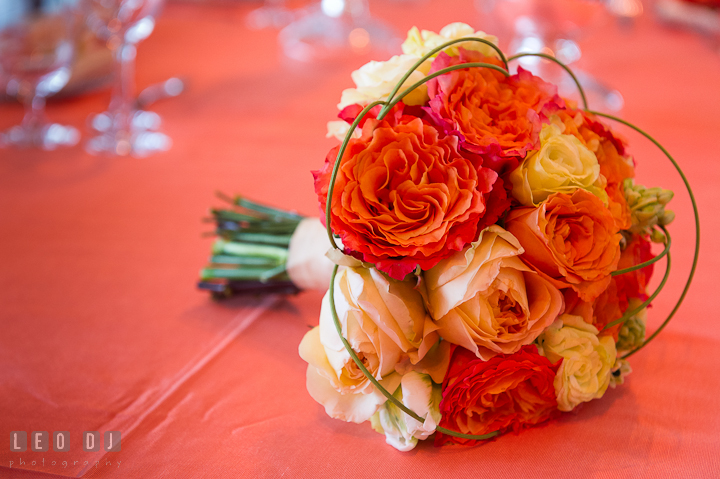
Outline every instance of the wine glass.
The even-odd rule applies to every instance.
[[[78,130],[72,127],[48,122],[45,113],[45,99],[63,88],[68,82],[75,50],[74,46],[76,21],[75,0],[14,0],[0,3],[0,69],[7,78],[6,90],[9,95],[16,96],[24,103],[26,113],[21,123],[0,134],[0,145],[25,147],[34,146],[49,150],[62,146],[76,145],[80,137]]]
[[[162,8],[163,0],[83,0],[86,14],[86,22],[91,31],[101,40],[105,42],[112,52],[117,66],[116,81],[108,111],[91,117],[90,121],[91,127],[99,134],[89,140],[85,149],[92,154],[106,154],[120,156],[145,156],[152,153],[169,149],[171,142],[169,136],[156,131],[160,124],[160,117],[152,112],[143,111],[138,108],[135,93],[134,71],[136,52],[136,44],[150,35],[154,29],[156,18]]]

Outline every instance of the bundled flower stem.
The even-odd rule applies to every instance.
[[[231,205],[227,208],[211,208],[212,219],[216,226],[214,234],[218,237],[214,242],[208,264],[200,273],[198,288],[209,291],[217,298],[228,297],[235,294],[252,293],[274,293],[295,294],[300,290],[290,279],[287,272],[288,248],[293,234],[304,217],[300,215],[256,203],[241,196],[231,198],[221,193],[217,193],[218,197]]]

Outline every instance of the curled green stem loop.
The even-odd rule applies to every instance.
[[[501,67],[493,64],[482,62],[468,62],[444,68],[426,76],[414,84],[407,88],[399,95],[388,101],[383,109],[388,109],[388,111],[393,107],[407,95],[422,85],[437,77],[450,72],[462,69],[473,68],[488,68],[499,72],[507,77],[509,73]],[[380,116],[377,118],[381,119]]]
[[[641,269],[653,264],[668,254],[671,246],[671,240],[669,235],[667,231],[664,226],[661,226],[664,232],[667,239],[665,249],[659,254],[650,260],[621,270],[617,270],[611,273],[611,276],[616,276],[620,275]]]
[[[331,212],[332,200],[336,178],[342,158],[349,142],[356,128],[368,112],[377,105],[384,104],[386,102],[378,100],[367,105],[359,114],[351,125],[342,143],[334,164],[330,181],[326,202],[326,231],[331,244],[334,249],[339,250],[332,233],[331,222]]]
[[[671,266],[671,257],[669,251],[666,256],[667,260],[666,270],[662,280],[658,287],[649,298],[633,310],[625,313],[622,317],[615,320],[607,324],[601,331],[604,331],[618,324],[623,323],[640,312],[645,308],[657,297],[664,287],[669,277]]]
[[[695,274],[699,258],[700,236],[700,228],[699,213],[696,201],[688,180],[676,161],[660,143],[647,133],[638,127],[626,121],[611,115],[594,111],[587,110],[589,113],[616,121],[636,131],[649,140],[663,152],[673,165],[680,176],[685,186],[692,204],[695,226],[695,238],[693,262],[685,285],[681,294],[676,304],[660,327],[638,347],[623,356],[624,360],[639,351],[648,344],[663,330],[679,309],[687,294]]]
[[[557,64],[561,67],[570,75],[577,87],[581,97],[583,104],[583,108],[587,110],[588,108],[588,104],[586,96],[584,90],[581,85],[579,81],[575,75],[568,66],[553,56],[543,53],[520,53],[508,58],[508,61],[512,61],[524,57],[531,56],[544,58],[548,60],[552,61]]]

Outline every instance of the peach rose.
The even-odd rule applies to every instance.
[[[334,285],[336,311],[345,337],[364,365],[383,387],[394,392],[399,385],[403,374],[414,370],[431,375],[436,382],[441,382],[447,363],[448,347],[438,347],[438,333],[424,307],[422,297],[414,288],[414,282],[402,282],[389,279],[374,269],[343,267],[337,274]],[[331,315],[329,297],[327,293],[322,304],[319,325],[306,334],[299,347],[300,356],[308,363],[307,376],[307,390],[315,400],[324,406],[328,415],[335,418],[358,423],[368,420],[386,400],[357,366],[345,348],[337,332]]]
[[[620,235],[612,215],[598,197],[580,188],[572,194],[555,193],[538,207],[524,207],[511,210],[506,220],[506,227],[519,241],[525,251],[521,258],[544,277],[561,289],[570,287],[574,289],[583,301],[591,302],[605,290],[611,281],[610,273],[616,270],[620,256]]]
[[[471,351],[485,361],[498,354],[513,354],[524,345],[532,343],[545,328],[554,322],[563,309],[563,299],[559,290],[524,264],[519,257],[523,250],[515,237],[497,225],[492,225],[481,232],[477,241],[423,274],[429,311],[439,327],[438,333],[446,340]]]
[[[492,186],[499,180],[495,172],[480,165],[478,160],[464,157],[457,150],[457,136],[442,136],[435,128],[416,117],[406,115],[380,121],[369,119],[364,124],[362,137],[350,141],[337,176],[331,210],[333,230],[340,235],[344,246],[365,261],[374,264],[394,278],[402,279],[417,267],[426,270],[474,240],[485,225],[495,223],[507,204],[505,189]],[[313,173],[323,219],[332,169],[337,152],[336,147],[328,155],[324,168]]]

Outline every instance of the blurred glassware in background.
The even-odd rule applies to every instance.
[[[90,117],[91,128],[99,134],[90,139],[85,147],[88,152],[95,154],[146,156],[155,152],[168,150],[172,142],[167,135],[157,131],[162,121],[157,113],[140,110],[135,97],[135,70],[136,44],[149,36],[154,29],[155,20],[161,9],[164,0],[83,0],[87,24],[91,30],[100,40],[104,41],[112,52],[117,66],[116,81],[108,111]]]
[[[305,62],[335,58],[349,54],[366,54],[373,50],[381,51],[387,54],[398,51],[401,40],[391,27],[371,16],[367,0],[323,0],[308,9],[306,14],[291,23],[280,32],[279,39],[285,54],[292,59]]]
[[[48,150],[61,146],[71,146],[78,143],[80,136],[78,130],[72,127],[48,122],[45,113],[45,98],[63,89],[70,77],[70,66],[73,60],[77,16],[74,8],[77,2],[73,0],[0,0],[0,69],[6,78],[5,88],[8,95],[17,97],[25,104],[26,113],[21,123],[0,134],[0,145],[5,146],[39,147]]]
[[[708,39],[716,52],[720,55],[720,0],[655,0],[654,9],[657,17],[661,22],[669,26],[686,28],[695,31]]]
[[[619,2],[634,2],[638,0],[476,0],[476,6],[481,14],[481,23],[479,27],[503,39],[509,39],[509,43],[501,46],[511,54],[524,53],[543,53],[551,55],[567,65],[572,65],[573,70],[584,89],[590,105],[600,110],[616,112],[622,109],[624,102],[620,92],[608,86],[592,75],[578,68],[578,63],[582,57],[582,52],[578,42],[591,31],[602,24],[608,17],[609,4],[615,3],[618,11],[622,10]],[[551,61],[537,57],[523,57],[516,62],[525,69],[553,83],[557,84],[562,95],[579,100],[576,87],[571,78],[559,67]]]
[[[641,0],[605,0],[607,10],[613,15],[614,15],[621,24],[632,25],[637,18],[643,13],[644,8]]]
[[[300,14],[300,10],[296,9],[288,8],[286,0],[264,0],[264,5],[250,12],[246,18],[246,25],[253,30],[259,30],[269,28],[281,29],[296,19]]]

